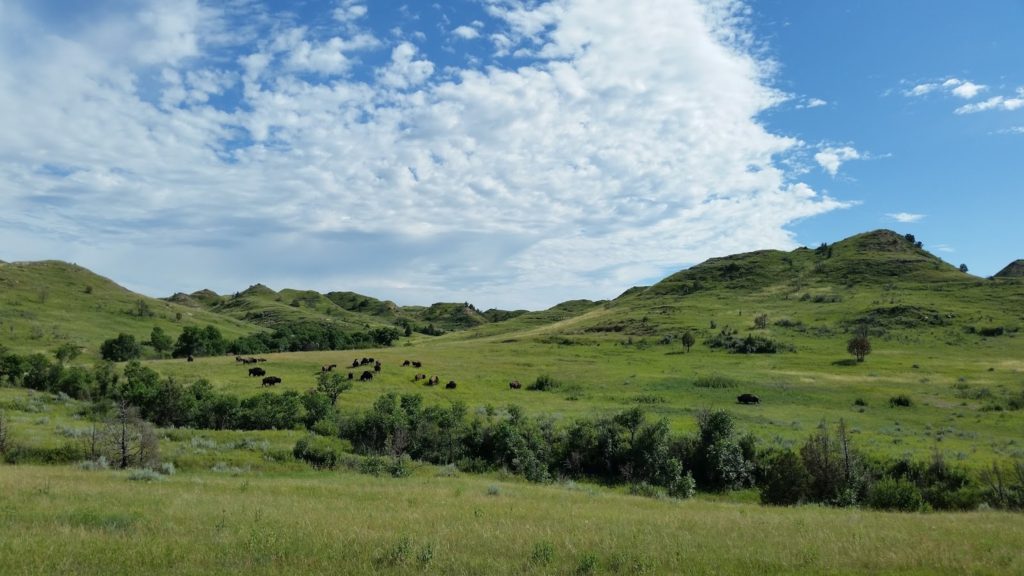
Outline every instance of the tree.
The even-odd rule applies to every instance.
[[[343,379],[340,374],[332,372],[321,372],[317,378],[317,391],[323,394],[329,399],[332,406],[336,405],[337,400],[341,393],[354,387],[351,382]]]
[[[863,362],[865,358],[871,351],[871,344],[868,338],[866,330],[858,330],[856,334],[848,342],[847,351],[856,358],[857,362]]]
[[[965,273],[969,272],[968,271],[968,266],[964,263],[962,263],[959,267],[960,272]]]
[[[173,341],[170,336],[165,333],[159,326],[155,326],[152,330],[149,343],[157,353],[162,355],[167,352],[171,351],[173,345]]]
[[[695,343],[695,338],[691,331],[687,331],[682,335],[681,340],[682,344],[686,349],[688,353],[691,348]]]
[[[138,417],[138,409],[121,400],[118,404],[114,417],[107,422],[104,432],[107,450],[110,455],[110,461],[119,468],[127,468],[132,466],[145,467],[153,467],[159,462],[158,441],[151,425]]]
[[[141,354],[141,347],[132,335],[121,333],[115,338],[109,339],[103,342],[100,349],[102,358],[116,362],[120,362],[138,358]]]
[[[212,325],[207,325],[204,329],[194,326],[186,326],[176,342],[172,353],[174,357],[197,356],[211,356],[224,354],[228,348],[228,344],[217,328]]]
[[[54,353],[55,356],[60,363],[64,365],[72,361],[81,354],[81,348],[78,346],[69,342],[66,342],[59,347]]]

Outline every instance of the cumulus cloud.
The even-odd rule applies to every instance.
[[[373,5],[345,2],[328,14],[345,25],[325,28],[202,8],[176,21],[154,1],[130,16],[110,16],[121,26],[132,21],[136,49],[110,50],[95,36],[55,33],[48,24],[12,2],[0,27],[0,109],[11,111],[0,134],[0,184],[7,193],[0,221],[0,243],[25,247],[20,257],[73,259],[137,287],[169,292],[207,287],[227,292],[256,281],[285,286],[356,290],[410,304],[451,298],[513,308],[546,306],[568,298],[613,296],[624,288],[715,255],[760,248],[796,246],[786,227],[794,221],[847,206],[793,179],[777,161],[800,143],[771,132],[756,119],[786,98],[772,87],[773,68],[751,48],[734,0],[638,0],[627,7],[617,0],[499,1],[486,4],[495,50],[531,57],[506,66],[496,59],[439,73],[425,48],[362,28]],[[225,53],[212,49],[226,19],[255,29]],[[823,149],[814,158],[831,173],[862,154],[849,146]],[[161,29],[159,43],[145,36]]]
[[[478,38],[480,35],[477,29],[465,25],[461,25],[453,30],[453,34],[458,37],[463,39],[470,40]]]
[[[862,159],[863,155],[853,147],[847,146],[841,147],[825,147],[814,155],[815,161],[832,176],[836,176],[842,164],[848,161]]]
[[[887,213],[886,216],[891,219],[900,223],[915,223],[923,219],[926,215],[921,214],[902,212],[897,213]]]
[[[952,89],[952,94],[963,99],[972,99],[981,92],[987,89],[987,87],[983,85],[979,85],[968,81],[961,83]]]
[[[963,99],[972,99],[982,92],[987,90],[987,86],[956,78],[949,78],[941,81],[937,81],[921,83],[915,85],[909,89],[903,91],[905,96],[912,97],[918,97],[927,95],[937,91],[941,91]]]
[[[981,102],[969,104],[957,108],[954,112],[957,114],[971,114],[991,110],[997,110],[1012,111],[1024,107],[1024,97],[1019,96],[1011,98],[1006,98],[1002,96],[995,96]]]

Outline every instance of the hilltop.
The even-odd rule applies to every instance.
[[[993,276],[996,278],[1017,278],[1024,277],[1024,259],[1018,259],[1008,265]]]

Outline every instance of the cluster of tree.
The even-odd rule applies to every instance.
[[[292,351],[334,350],[390,346],[404,333],[396,327],[380,327],[371,329],[366,332],[347,332],[337,325],[324,322],[296,322],[276,328],[272,333],[259,333],[241,337],[228,347],[231,352],[237,354],[253,354]]]
[[[153,327],[149,342],[139,343],[134,336],[124,333],[103,342],[100,349],[101,357],[106,360],[121,362],[141,358],[144,345],[150,345],[161,357],[169,352],[174,357],[223,355],[227,353],[247,355],[276,352],[347,349],[391,346],[403,333],[398,329],[390,327],[378,327],[365,332],[348,333],[334,324],[314,322],[298,322],[279,327],[272,332],[264,332],[243,336],[233,341],[228,341],[214,325],[207,325],[204,329],[197,326],[186,326],[175,341],[159,327]]]
[[[854,447],[844,424],[841,420],[834,430],[823,423],[798,450],[775,450],[762,453],[758,469],[758,483],[763,503],[781,505],[814,502],[837,506],[865,505],[873,508],[908,511],[934,510],[970,510],[985,502],[1001,508],[1024,509],[1024,474],[1017,483],[1003,483],[1014,487],[1004,491],[1011,496],[1000,502],[995,492],[977,481],[965,470],[950,466],[937,452],[931,462],[924,463],[903,459],[892,461],[872,461]]]

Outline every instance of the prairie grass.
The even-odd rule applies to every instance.
[[[238,478],[210,473],[180,473],[158,482],[129,482],[125,472],[75,470],[70,467],[0,466],[0,574],[284,574],[407,574],[427,572],[449,574],[776,574],[1008,574],[1024,572],[1024,558],[1019,553],[1024,527],[1018,515],[993,512],[962,514],[902,514],[806,507],[780,509],[700,499],[682,502],[634,497],[603,489],[583,491],[558,485],[543,486],[471,476],[453,478],[425,472],[397,480],[343,472],[331,473],[248,474]]]

